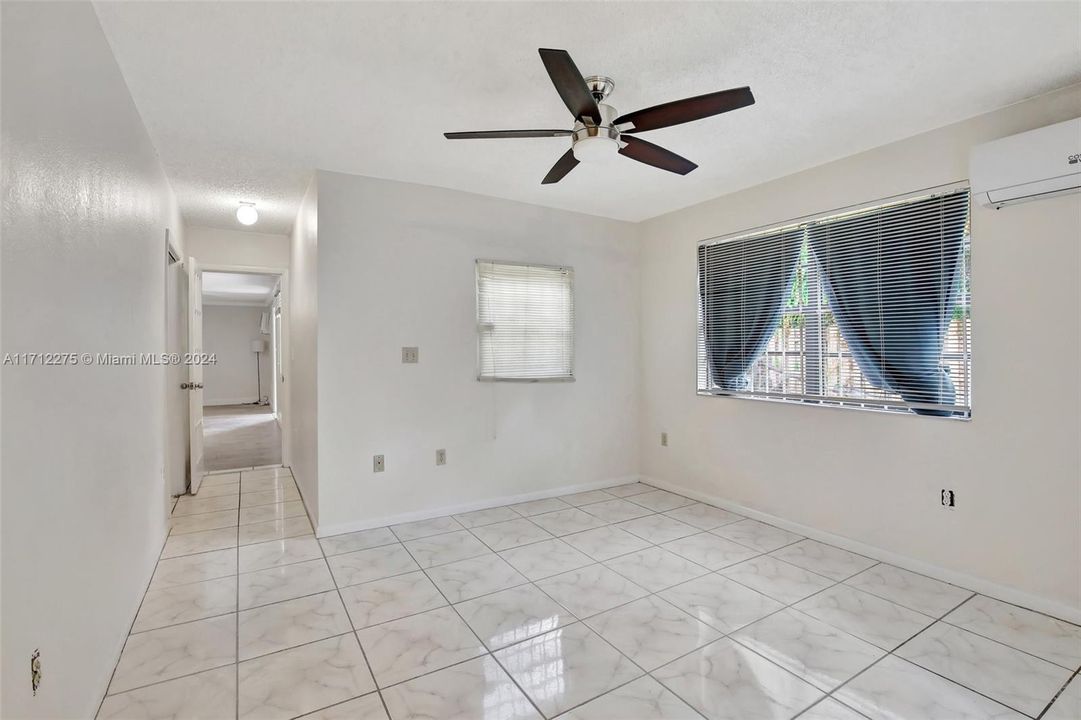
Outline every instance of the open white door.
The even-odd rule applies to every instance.
[[[188,278],[188,323],[189,339],[188,348],[190,364],[188,377],[189,407],[190,466],[191,470],[190,489],[191,494],[197,494],[205,472],[203,422],[203,367],[202,362],[203,342],[202,273],[195,258],[190,257],[187,264]]]

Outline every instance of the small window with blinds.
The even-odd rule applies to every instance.
[[[969,187],[956,185],[811,218],[762,231],[703,242],[698,247],[699,298],[697,376],[698,393],[961,418],[971,417],[971,326],[969,204]]]
[[[476,274],[479,380],[536,382],[543,381],[569,381],[574,379],[574,319],[573,268],[478,260],[476,264]]]

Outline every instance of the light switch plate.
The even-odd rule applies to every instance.
[[[436,449],[436,465],[446,465],[446,449]]]
[[[409,364],[414,364],[419,362],[419,348],[414,346],[412,347],[408,347],[402,346],[402,363]]]
[[[373,472],[383,472],[385,469],[385,461],[383,455],[375,455],[373,459]]]

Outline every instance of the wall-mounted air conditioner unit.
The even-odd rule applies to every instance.
[[[1081,191],[1081,117],[976,146],[970,152],[970,178],[972,197],[983,205],[998,208],[1008,205],[1073,192]]]

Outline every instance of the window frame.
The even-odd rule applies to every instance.
[[[576,361],[577,329],[575,308],[576,304],[575,291],[575,272],[573,267],[568,265],[555,265],[535,262],[500,260],[489,258],[476,258],[474,264],[474,297],[475,301],[474,324],[476,335],[476,348],[475,375],[477,381],[488,383],[572,383],[576,381],[575,369]],[[565,274],[568,280],[570,297],[571,331],[569,374],[530,378],[523,378],[488,376],[482,374],[482,338],[480,316],[481,311],[480,266],[483,264],[536,268],[559,271]]]
[[[810,214],[784,221],[762,225],[700,240],[694,246],[694,279],[693,298],[696,311],[695,348],[695,394],[700,397],[717,397],[810,407],[841,409],[967,422],[972,420],[975,407],[972,354],[975,335],[971,303],[973,282],[972,277],[972,203],[970,182],[966,179]],[[699,282],[698,254],[701,247],[797,229],[819,222],[876,210],[921,199],[929,199],[969,190],[968,207],[969,229],[967,241],[970,255],[967,260],[968,280],[968,303],[965,307],[968,315],[968,342],[966,359],[968,366],[968,404],[956,406],[967,408],[967,413],[947,416],[921,415],[910,411],[912,405],[892,403],[887,400],[874,398],[848,398],[823,395],[805,395],[764,391],[744,392],[719,389],[703,389],[698,381],[703,375],[701,348],[704,318],[702,312]],[[708,368],[704,373],[708,383]]]

